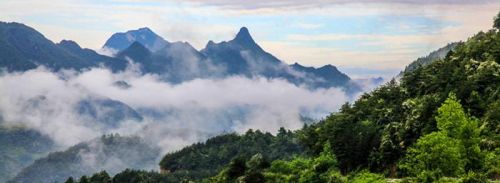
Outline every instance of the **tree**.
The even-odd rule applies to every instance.
[[[449,96],[444,103],[438,110],[438,116],[436,116],[436,120],[438,129],[446,134],[451,137],[456,138],[460,138],[462,128],[470,122],[464,111],[461,104],[457,100],[456,95],[451,92]]]
[[[79,181],[79,183],[90,183],[90,182],[87,177],[88,176],[82,176]]]
[[[354,176],[350,182],[355,183],[386,183],[385,177],[383,175],[371,173],[369,171],[365,170],[364,170],[360,172],[359,172]]]
[[[444,132],[434,132],[417,140],[416,144],[408,150],[406,157],[400,165],[400,168],[406,171],[409,175],[416,176],[425,171],[438,172],[445,176],[457,176],[464,173],[464,169],[465,161],[461,154],[461,148],[460,143],[458,140],[448,137]]]
[[[476,171],[482,169],[484,158],[479,146],[480,140],[480,133],[477,120],[469,117],[465,113],[462,106],[453,93],[450,93],[449,96],[438,110],[438,114],[435,119],[437,123],[438,131],[431,133],[420,138],[415,145],[408,150],[406,157],[400,167],[410,175],[440,178],[440,176],[457,176],[469,171]]]
[[[244,174],[246,170],[246,160],[242,157],[237,157],[231,161],[228,168],[227,173],[229,180],[233,180],[243,175],[245,175]]]
[[[97,173],[90,177],[90,182],[94,182],[105,183],[111,182],[111,179],[109,175],[106,171],[102,171],[98,173]]]
[[[497,29],[500,29],[500,11],[494,19],[494,23],[493,27]]]
[[[247,165],[247,170],[245,174],[244,181],[247,183],[254,183],[264,182],[264,175],[262,174],[262,170],[269,167],[270,163],[262,156],[263,155],[259,153],[252,156],[252,158],[246,163]]]
[[[72,178],[74,177],[70,177],[64,182],[67,183],[75,183],[74,179]]]
[[[462,106],[456,98],[455,94],[451,93],[442,106],[438,110],[438,115],[436,118],[437,125],[439,130],[444,133],[450,137],[458,140],[461,146],[461,150],[462,156],[466,158],[465,171],[473,170],[478,170],[482,168],[482,162],[483,156],[480,149],[480,131],[477,120],[466,115]]]

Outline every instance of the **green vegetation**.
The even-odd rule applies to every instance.
[[[220,135],[210,139],[203,143],[196,144],[186,147],[179,151],[165,155],[160,164],[161,169],[170,172],[174,175],[180,175],[188,177],[192,179],[198,179],[215,175],[227,164],[234,158],[239,157],[242,159],[247,159],[258,153],[271,161],[278,159],[287,159],[297,154],[301,154],[303,151],[296,141],[295,135],[291,132],[281,128],[276,136],[269,133],[263,133],[259,130],[255,131],[251,130],[247,131],[244,135],[230,134]]]
[[[407,170],[409,175],[418,177],[425,176],[424,182],[432,182],[444,176],[455,177],[462,175],[466,172],[474,173],[482,170],[485,163],[484,158],[485,152],[481,152],[480,146],[479,129],[477,120],[467,117],[462,107],[454,95],[451,95],[438,110],[438,115],[436,118],[438,130],[420,138],[414,146],[409,149],[406,156],[400,166],[402,170]],[[433,175],[432,177],[426,176],[430,174]]]
[[[165,157],[160,164],[163,168],[174,172],[207,171],[215,170],[219,172],[211,177],[201,176],[203,182],[389,182],[487,182],[500,179],[500,44],[499,19],[498,15],[495,19],[494,29],[487,32],[480,32],[464,42],[459,43],[443,58],[405,73],[399,82],[394,80],[369,93],[365,94],[352,104],[344,104],[340,110],[318,123],[307,126],[293,133],[287,132],[282,141],[296,139],[305,149],[296,153],[282,154],[292,143],[266,143],[274,146],[263,146],[261,142],[270,142],[247,134],[239,138],[237,135],[221,136],[210,139],[206,144],[197,144]],[[169,175],[143,172],[139,174],[155,177]],[[199,181],[200,177],[188,177],[184,179]],[[268,139],[273,139],[271,134]]]

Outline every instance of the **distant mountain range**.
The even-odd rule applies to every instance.
[[[186,42],[170,42],[161,37],[148,28],[142,28],[112,35],[105,43],[104,49],[113,50],[116,54],[112,57],[99,54],[94,50],[82,48],[74,41],[64,40],[56,44],[46,38],[36,30],[23,24],[17,23],[8,23],[0,22],[0,67],[12,71],[23,71],[33,69],[40,65],[55,71],[62,69],[71,69],[80,70],[94,67],[103,66],[115,71],[125,70],[129,62],[139,64],[141,73],[152,73],[160,75],[163,80],[170,82],[177,83],[197,78],[220,78],[237,75],[253,78],[259,77],[284,79],[297,85],[302,85],[311,89],[337,87],[341,87],[351,92],[359,91],[360,87],[345,74],[339,71],[335,66],[329,65],[318,68],[306,67],[299,64],[288,65],[263,49],[254,41],[246,27],[241,28],[233,40],[216,43],[209,41],[204,49],[199,51]]]

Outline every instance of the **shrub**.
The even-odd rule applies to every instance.
[[[477,173],[470,171],[462,177],[460,182],[463,183],[487,183],[488,181],[487,177],[483,174]]]
[[[364,171],[359,172],[355,175],[354,176],[351,181],[353,183],[386,183],[385,177],[383,175],[372,173],[366,170],[362,170]]]

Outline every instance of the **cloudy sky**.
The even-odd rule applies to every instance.
[[[396,73],[411,61],[451,42],[463,40],[481,30],[488,30],[495,15],[500,9],[500,1],[490,0],[385,0],[362,0],[358,1],[340,0],[251,0],[131,0],[55,0],[49,1],[27,0],[0,0],[0,21],[14,21],[24,23],[38,30],[55,42],[65,39],[76,40],[81,46],[98,50],[113,33],[144,27],[149,27],[169,41],[186,41],[201,50],[209,40],[220,41],[232,39],[240,27],[244,26],[248,27],[255,40],[266,50],[288,63],[298,62],[304,65],[317,66],[328,64],[336,65],[343,71],[354,77],[362,77],[374,75],[388,76]]]

